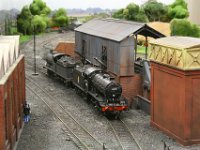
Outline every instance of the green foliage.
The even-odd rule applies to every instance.
[[[174,35],[181,36],[185,36],[196,37],[200,37],[200,28],[196,25],[189,22],[188,20],[184,19],[173,19],[170,24],[171,34],[173,37]]]
[[[141,45],[137,45],[137,54],[145,54],[146,50],[146,47]]]
[[[12,22],[11,18],[7,17],[5,20],[5,35],[12,35]]]
[[[27,34],[31,34],[32,32],[32,31],[31,25],[32,15],[30,11],[28,6],[24,6],[22,9],[20,14],[18,15],[17,20],[17,26],[18,32],[20,32],[26,35]]]
[[[111,16],[114,18],[123,19],[124,18],[123,11],[124,13],[124,9],[119,9],[118,11],[114,12],[115,13]]]
[[[170,5],[168,11],[168,17],[169,15],[170,19],[177,18],[181,19],[186,18],[190,15],[189,14],[187,7],[187,2],[186,4],[185,0],[177,0],[172,4]]]
[[[52,19],[54,26],[64,27],[68,25],[69,23],[69,18],[68,18],[66,10],[64,8],[60,8],[54,15]]]
[[[135,20],[139,22],[149,22],[149,21],[148,17],[147,17],[142,9],[140,9],[139,13],[135,16]]]
[[[167,13],[167,6],[162,3],[160,3],[155,0],[150,0],[146,2],[143,6],[144,11],[147,16],[150,22],[151,21],[162,21],[162,20]]]
[[[115,12],[114,11],[113,17],[116,18],[129,20],[143,22],[148,22],[148,19],[143,10],[142,9],[141,10],[139,6],[133,3],[130,3],[125,9],[121,9]]]
[[[128,20],[131,20],[136,21],[136,16],[139,12],[140,8],[139,6],[133,3],[130,3],[123,12],[124,18]]]
[[[181,6],[186,9],[187,9],[187,4],[185,0],[175,0],[175,2],[169,6],[173,7],[171,8],[175,8],[177,6]]]
[[[30,35],[24,35],[20,36],[20,43],[23,43],[28,41],[32,38],[31,37]]]
[[[35,15],[33,19],[33,24],[35,28],[35,33],[40,33],[44,32],[47,26],[47,25],[43,17],[38,15]]]
[[[49,27],[50,25],[50,21],[47,15],[49,14],[51,10],[47,7],[46,3],[41,0],[34,0],[31,4],[30,6],[24,6],[21,11],[17,18],[17,26],[18,32],[25,34],[23,35],[28,35],[33,34],[33,27],[35,27],[35,29],[36,33],[40,33],[45,31],[46,27]]]
[[[30,8],[30,10],[33,16],[34,15],[39,15],[43,14],[48,15],[51,11],[49,7],[47,7],[46,3],[41,0],[35,0],[31,3]]]
[[[47,27],[51,27],[50,20],[51,19],[47,16],[43,14],[39,16],[43,17],[42,18],[44,22],[45,21]]]

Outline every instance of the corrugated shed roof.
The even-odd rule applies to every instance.
[[[186,49],[200,47],[200,38],[185,37],[173,36],[171,37],[167,37],[154,40],[150,41],[151,44],[161,45],[164,46],[176,48],[182,49]]]
[[[121,41],[127,37],[131,35],[135,32],[142,28],[142,27],[146,25],[143,23],[134,22],[121,20],[115,19],[93,19],[75,29],[75,31],[76,31],[100,37],[113,40],[116,41]]]
[[[8,70],[14,62],[15,62],[19,55],[19,36],[0,36],[0,80],[2,77]]]

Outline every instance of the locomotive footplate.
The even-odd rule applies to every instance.
[[[101,109],[102,112],[109,111],[123,111],[128,109],[128,106],[125,100],[124,103],[109,103],[105,100],[104,99],[102,96],[98,95],[94,94],[96,93],[88,92],[90,96],[91,95],[94,99],[96,99],[98,104]]]

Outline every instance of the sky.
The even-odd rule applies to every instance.
[[[46,3],[52,10],[60,8],[80,8],[85,9],[91,7],[99,7],[105,9],[107,8],[112,9],[117,9],[126,7],[129,3],[133,2],[140,5],[146,1],[148,0],[42,0],[46,2]],[[24,5],[28,5],[34,0],[0,0],[0,10],[4,9],[8,10],[14,8],[21,10],[21,9]],[[166,4],[172,3],[175,0],[157,0]]]

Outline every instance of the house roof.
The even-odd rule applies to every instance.
[[[161,45],[164,46],[176,48],[183,49],[187,49],[200,47],[200,38],[185,37],[173,36],[171,37],[167,37],[154,40],[150,41],[151,44]]]
[[[91,35],[99,37],[116,41],[120,42],[121,41],[130,36],[139,34],[146,36],[155,37],[153,38],[165,37],[163,34],[150,27],[146,24],[145,23],[141,23],[129,21],[122,20],[116,19],[109,18],[111,19],[95,19],[91,20],[75,29],[75,31]]]
[[[0,36],[0,79],[1,79],[12,65],[15,62],[19,55],[19,36]]]

